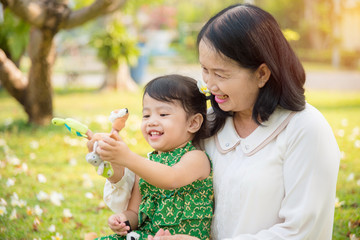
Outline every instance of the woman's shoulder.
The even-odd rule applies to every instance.
[[[320,135],[327,136],[334,135],[331,127],[326,119],[320,111],[309,103],[307,103],[304,110],[297,112],[293,117],[289,123],[287,128],[288,132],[295,133],[295,132],[303,134],[305,133],[310,136],[316,136]]]
[[[320,111],[309,103],[306,103],[304,110],[297,112],[296,113],[293,118],[290,122],[289,124],[295,124],[298,126],[309,126],[307,127],[314,126],[321,126],[325,125],[328,126],[328,122]]]

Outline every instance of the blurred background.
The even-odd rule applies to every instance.
[[[54,37],[57,59],[54,65],[54,73],[52,77],[53,86],[66,87],[78,84],[85,84],[89,86],[103,88],[109,87],[133,89],[135,84],[141,84],[160,74],[177,71],[184,65],[195,65],[194,69],[188,66],[179,71],[199,78],[199,70],[196,66],[197,62],[196,37],[199,30],[206,20],[221,9],[233,3],[249,3],[258,5],[271,13],[278,21],[285,35],[308,70],[318,69],[327,70],[333,69],[350,70],[355,71],[360,69],[360,0],[249,0],[245,1],[225,0],[166,0],[136,0],[129,1],[120,9],[111,14],[105,14],[72,29],[61,30]],[[28,72],[31,65],[27,50],[29,43],[29,33],[30,25],[14,16],[11,10],[5,8],[0,25],[0,47],[13,62],[24,72]],[[58,1],[67,2],[70,8],[76,10],[89,5],[93,1],[86,0]],[[122,78],[123,83],[119,82],[118,78]]]

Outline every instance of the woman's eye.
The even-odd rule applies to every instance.
[[[202,67],[202,71],[205,73],[208,73],[208,70],[206,68]]]
[[[223,76],[215,73],[215,76],[221,78],[225,78]]]

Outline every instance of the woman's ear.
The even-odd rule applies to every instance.
[[[189,118],[189,121],[188,132],[192,133],[196,133],[200,128],[203,122],[203,116],[199,113],[198,113],[194,115]]]
[[[256,71],[256,75],[258,87],[260,88],[264,87],[268,80],[269,80],[271,73],[270,68],[269,70],[268,66],[264,63],[260,65]]]

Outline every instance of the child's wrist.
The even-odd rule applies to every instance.
[[[114,173],[112,177],[107,178],[110,182],[114,184],[120,181],[124,175],[124,168],[122,167],[115,167],[113,166]]]

